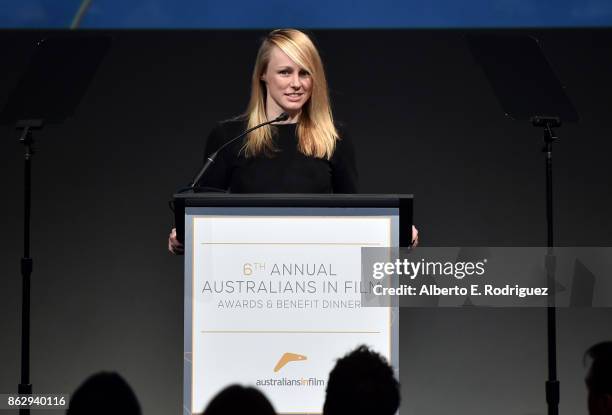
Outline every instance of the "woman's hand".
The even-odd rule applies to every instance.
[[[178,241],[177,237],[176,228],[172,228],[170,235],[169,233],[168,244],[168,249],[172,254],[177,255],[182,255],[184,252],[184,245]]]
[[[417,247],[419,242],[418,235],[419,233],[417,228],[413,225],[412,228],[412,239],[411,246],[412,248],[416,248]]]

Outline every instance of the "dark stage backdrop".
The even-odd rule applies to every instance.
[[[146,414],[177,414],[181,412],[183,291],[182,258],[168,255],[165,242],[172,222],[167,203],[174,189],[188,182],[200,164],[206,135],[216,121],[241,113],[248,99],[250,73],[262,31],[130,31],[112,33],[116,40],[74,118],[60,126],[47,127],[39,136],[34,163],[32,330],[32,379],[36,392],[71,392],[95,370],[116,370],[126,377],[138,394]],[[415,215],[423,245],[537,245],[545,243],[544,165],[541,132],[526,124],[506,120],[480,69],[473,62],[461,31],[319,31],[313,32],[326,62],[336,117],[347,122],[356,143],[362,193],[414,193]],[[544,382],[546,375],[545,310],[534,309],[402,309],[400,368],[403,399],[402,414],[469,414],[532,415],[545,413]],[[536,35],[583,118],[580,124],[561,127],[554,155],[556,242],[562,245],[612,245],[611,140],[612,30],[548,30],[522,32]],[[0,393],[14,392],[19,379],[19,319],[22,198],[22,148],[13,129],[2,125],[0,129],[1,224],[4,237],[0,239]],[[561,413],[586,414],[581,356],[593,342],[612,338],[612,310],[559,310],[559,374],[562,384]],[[41,34],[25,31],[0,31],[0,100],[4,100],[28,61],[31,41]]]

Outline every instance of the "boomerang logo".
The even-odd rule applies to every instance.
[[[277,363],[274,368],[274,372],[277,372],[290,362],[307,360],[307,357],[303,355],[292,353],[284,353],[281,357]]]

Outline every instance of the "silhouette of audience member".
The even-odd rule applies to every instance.
[[[585,380],[588,392],[588,409],[590,415],[612,415],[612,342],[608,342],[597,343],[586,351],[585,358],[591,358],[591,365]]]
[[[272,405],[262,392],[252,387],[244,387],[240,385],[231,385],[219,392],[210,402],[202,414],[205,415],[275,415],[276,413]]]
[[[71,397],[66,414],[69,415],[107,415],[111,414],[126,415],[141,415],[141,409],[137,397],[131,388],[123,378],[117,373],[101,372],[91,376],[80,385]]]
[[[323,415],[349,414],[354,415],[394,415],[398,409],[400,401],[399,382],[395,379],[393,370],[384,357],[365,346],[361,346],[338,360],[335,366],[330,373],[326,390],[326,397],[323,410]]]

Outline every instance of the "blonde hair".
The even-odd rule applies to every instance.
[[[262,43],[258,52],[252,76],[252,84],[250,101],[244,116],[247,120],[247,129],[267,121],[266,112],[266,86],[261,77],[267,69],[273,47],[277,47],[299,66],[308,71],[312,79],[312,89],[311,96],[302,108],[297,127],[298,150],[305,155],[320,158],[330,159],[334,151],[339,135],[334,125],[327,84],[322,61],[318,52],[311,39],[304,33],[294,29],[278,29],[269,33]],[[250,157],[264,154],[269,155],[276,151],[273,141],[273,127],[268,125],[250,133],[244,146],[245,156]]]

